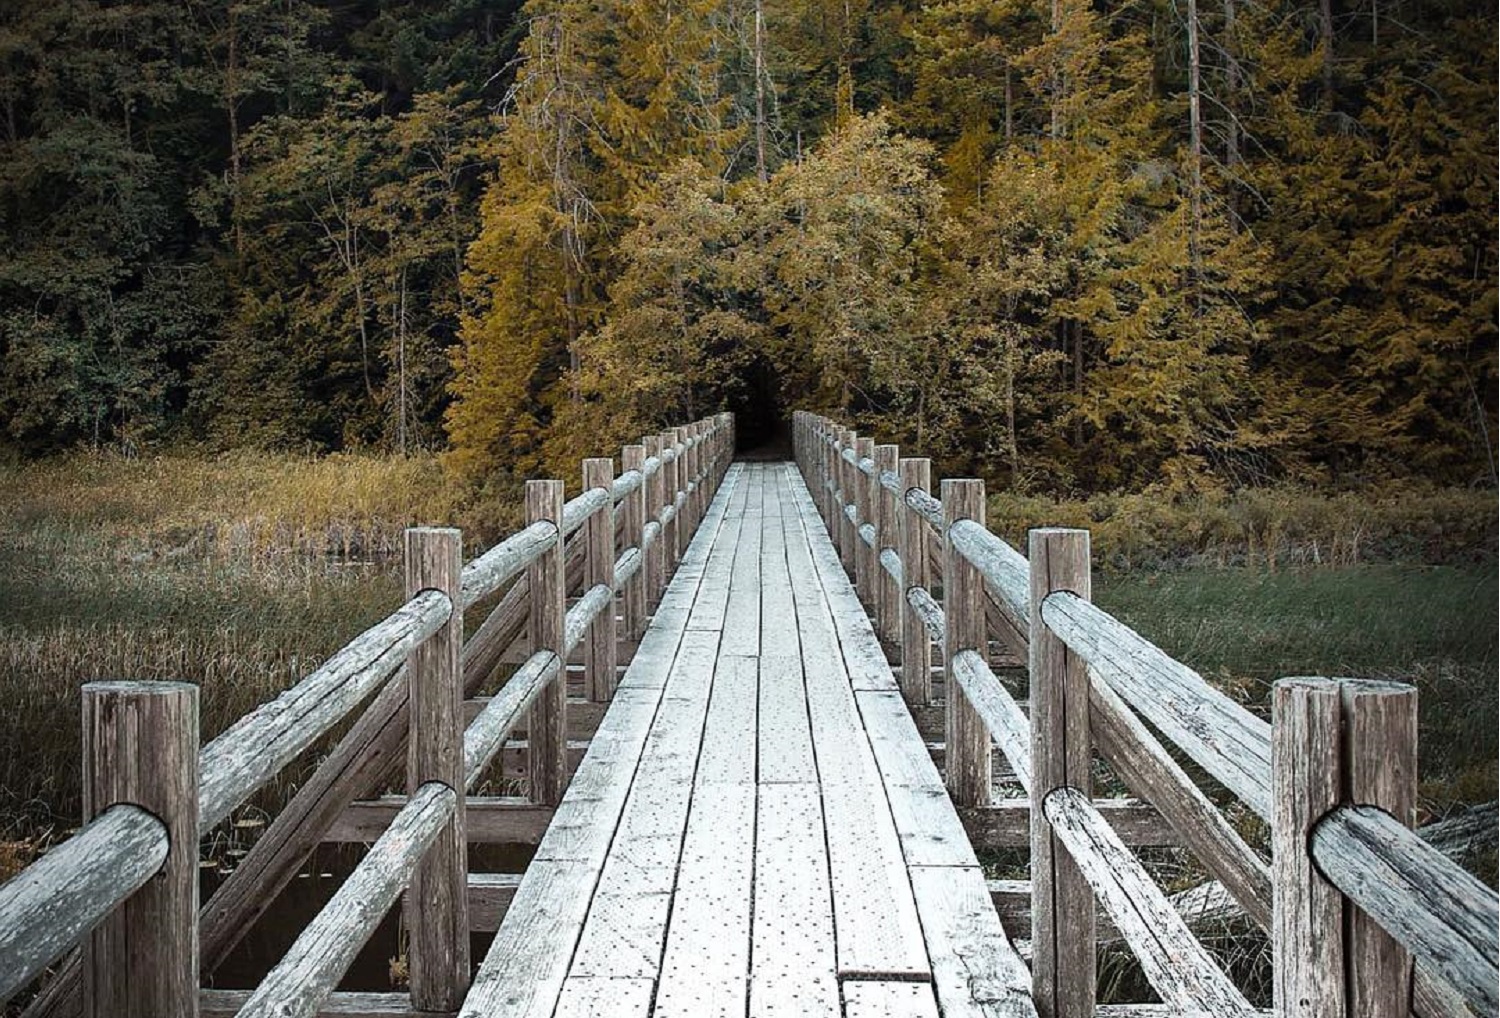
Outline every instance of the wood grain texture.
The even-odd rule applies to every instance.
[[[611,592],[609,609],[599,611],[591,621],[583,638],[585,695],[593,702],[604,702],[610,699],[615,681],[616,621]],[[585,548],[584,585],[586,590],[601,586],[612,591],[614,584],[614,566],[616,557],[614,508],[611,502],[600,507],[584,524],[580,536]],[[614,468],[613,460],[606,458],[587,458],[582,463],[582,481],[584,489],[608,489],[612,483]]]
[[[645,445],[625,445],[621,452],[622,469],[628,474],[634,473],[643,478],[623,499],[620,509],[625,535],[624,547],[638,547],[643,554],[647,553],[644,529],[646,518],[646,486],[642,472],[646,459]],[[649,567],[644,567],[623,586],[622,596],[623,618],[622,626],[624,635],[638,641],[646,626],[647,578]]]
[[[152,814],[134,805],[120,804],[103,809],[76,834],[55,847],[0,887],[0,960],[0,1003],[11,998],[54,962],[76,946],[86,933],[160,871],[168,856],[169,840],[166,826]]]
[[[1032,955],[1033,983],[1039,1011],[1047,1018],[1071,1018],[1093,1014],[1096,990],[1095,905],[1090,885],[1055,833],[1043,806],[1057,789],[1075,789],[1087,800],[1091,791],[1092,750],[1089,729],[1089,677],[1082,659],[1045,626],[1039,609],[1048,596],[1061,589],[1087,601],[1091,594],[1089,533],[1085,530],[1042,528],[1029,532],[1030,591],[1030,677],[1031,785]]]
[[[901,660],[900,688],[908,703],[923,704],[931,702],[931,636],[907,596],[912,588],[927,588],[931,582],[927,536],[928,524],[903,498],[896,501],[895,507],[899,523],[898,551],[903,568],[902,591],[898,608],[902,615]],[[902,486],[906,491],[929,488],[931,481],[931,460],[917,458],[899,460],[899,472]]]
[[[1050,630],[1086,661],[1096,676],[1109,684],[1134,709],[1265,820],[1271,819],[1270,726],[1203,680],[1199,674],[1169,656],[1123,624],[1075,593],[1059,592],[1047,597],[1039,612]]]
[[[881,483],[880,476],[897,470],[899,465],[899,446],[883,443],[874,447],[875,475],[868,480],[872,518],[876,531],[875,562],[879,564],[882,553],[888,550],[894,551],[898,543],[898,522],[895,499]],[[883,568],[876,568],[873,579],[875,630],[884,642],[895,644],[900,643],[899,614],[901,593],[897,586],[897,580]]]
[[[469,982],[469,924],[467,914],[467,844],[463,805],[467,783],[463,748],[462,614],[453,616],[428,639],[414,648],[408,661],[411,731],[409,735],[406,785],[409,797],[431,782],[441,783],[454,793],[449,817],[415,867],[408,892],[410,984],[414,1004],[427,1010],[452,1010],[461,1002]],[[462,567],[462,539],[458,529],[412,528],[405,532],[405,578],[408,598],[424,590],[437,590],[453,600],[458,599]]]
[[[933,986],[944,1018],[1037,1018],[1039,1011],[1032,998],[1030,973],[1001,928],[980,869],[976,867],[914,867],[911,872],[914,893],[933,966]]]
[[[1378,807],[1404,828],[1414,827],[1417,798],[1418,752],[1418,704],[1416,687],[1405,684],[1344,679],[1340,681],[1343,745],[1344,799],[1351,803]],[[1346,955],[1349,967],[1350,1018],[1405,1018],[1412,995],[1412,954],[1373,917],[1361,908],[1346,909],[1347,929]],[[1492,961],[1483,977],[1488,1005],[1492,1011],[1500,1002],[1492,992],[1500,978]],[[1497,931],[1492,922],[1486,939],[1492,952],[1496,945]]]
[[[1138,961],[1147,980],[1166,1003],[1180,1009],[1198,1009],[1217,1015],[1230,1016],[1247,1012],[1250,1005],[1206,953],[1169,900],[1079,789],[1060,787],[1048,794],[1044,807],[1051,829],[1089,884]]]
[[[198,986],[197,908],[198,904],[199,700],[197,687],[186,683],[117,681],[85,684],[82,691],[83,755],[83,818],[86,823],[114,805],[127,802],[156,816],[166,828],[168,853],[157,875],[105,916],[82,942],[82,999],[85,1018],[140,1014],[195,1015]]]
[[[529,712],[527,725],[529,752],[529,792],[532,800],[544,805],[555,805],[560,801],[567,778],[566,741],[566,686],[560,677],[537,696]],[[536,559],[528,568],[528,587],[530,594],[530,612],[528,620],[528,645],[533,651],[547,649],[565,659],[566,582],[563,547],[555,547]],[[557,522],[562,519],[564,483],[556,480],[527,481],[525,488],[525,508],[528,522],[547,520]]]
[[[1500,935],[1495,893],[1383,811],[1369,805],[1340,808],[1318,822],[1311,836],[1311,855],[1322,875],[1360,907],[1370,920],[1389,933],[1425,966],[1453,986],[1481,1014],[1493,1014],[1500,1005],[1496,991],[1500,976],[1496,942]]]
[[[1317,871],[1307,847],[1316,822],[1339,802],[1341,793],[1340,698],[1338,683],[1323,679],[1282,679],[1272,688],[1273,736],[1271,749],[1273,882],[1273,993],[1277,1018],[1344,1018],[1347,1014],[1342,895]]]
[[[963,695],[956,680],[947,684],[945,740],[948,749],[945,776],[950,796],[959,806],[983,806],[989,801],[992,780],[991,741],[981,718]],[[944,620],[943,655],[945,675],[951,674],[953,658],[962,651],[983,648],[987,643],[982,604],[982,576],[950,543],[945,543],[943,561]],[[982,526],[986,513],[983,481],[946,479],[941,486],[945,518],[945,532],[960,520],[972,520]]]
[[[1181,840],[1232,895],[1263,930],[1270,927],[1272,904],[1270,867],[1243,841],[1220,812],[1109,685],[1095,680],[1089,689],[1092,731],[1103,755],[1125,784],[1157,806]]]
[[[856,543],[855,566],[855,586],[860,602],[868,609],[874,609],[878,574],[873,534],[872,482],[862,469],[865,461],[873,463],[874,441],[872,437],[862,436],[856,439],[854,446],[857,461],[851,476],[851,502],[856,506],[855,527]],[[861,530],[867,525],[872,525],[872,532],[868,540]]]
[[[316,1013],[319,1018],[426,1018],[452,1018],[452,1012],[421,1012],[412,1007],[409,994],[394,992],[337,992],[330,994]],[[227,989],[205,989],[200,992],[200,1018],[235,1018],[251,995],[251,991]]]

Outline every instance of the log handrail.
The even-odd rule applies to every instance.
[[[476,783],[544,688],[561,688],[564,658],[628,584],[641,581],[648,555],[661,548],[670,526],[678,541],[691,534],[707,505],[707,488],[721,482],[732,451],[733,416],[722,413],[649,442],[653,453],[626,467],[606,485],[590,487],[563,505],[558,517],[525,526],[462,566],[459,581],[446,592],[424,588],[280,695],[252,710],[214,740],[196,751],[196,706],[192,721],[196,763],[189,825],[194,834],[207,833],[360,704],[371,701],[358,722],[299,794],[313,790],[319,823],[314,845],[340,810],[384,771],[392,735],[404,738],[408,697],[404,667],[409,657],[467,609],[509,588],[462,651],[462,688],[482,683],[523,630],[531,598],[524,571],[546,553],[560,549],[569,576],[582,575],[583,548],[568,539],[596,515],[648,488],[662,491],[662,505],[648,505],[635,533],[617,534],[611,581],[588,590],[566,613],[563,654],[544,650],[530,656],[464,731],[459,748],[464,789]],[[0,949],[9,964],[0,977],[0,1002],[27,986],[85,933],[150,883],[170,848],[166,825],[150,812],[127,802],[110,807],[0,889]],[[399,893],[426,854],[426,847],[462,806],[462,791],[433,780],[412,795],[374,854],[346,883],[341,904]],[[297,1013],[314,1013],[338,978],[383,912],[382,908],[350,918],[331,903],[277,970],[308,989]],[[93,1008],[81,995],[77,951],[25,1012],[38,1016]],[[289,839],[261,872],[277,891],[308,850],[306,839]],[[270,979],[246,1004],[246,1014],[286,998]],[[162,942],[188,943],[173,931],[158,931]],[[219,958],[238,934],[214,942]],[[655,580],[664,585],[676,555]],[[145,695],[159,691],[150,683],[141,685]],[[25,941],[26,952],[9,949]]]
[[[860,443],[871,441],[814,414],[801,412],[793,429],[797,461],[841,551],[851,542],[895,582],[903,607],[893,641],[910,648],[905,632],[914,628],[942,648],[950,605],[939,601],[925,583],[907,583],[901,551],[915,545],[882,529],[882,519],[865,519],[856,476],[896,497],[906,511],[900,524],[928,531],[934,556],[949,547],[980,574],[997,613],[992,621],[1025,647],[1037,623],[1081,660],[1087,675],[1089,727],[1121,779],[1149,800],[1256,924],[1271,927],[1272,869],[1241,837],[1158,740],[1158,732],[1273,827],[1278,821],[1271,763],[1273,728],[1114,617],[1068,589],[1046,591],[1032,617],[1027,558],[977,521],[962,518],[945,525],[943,502],[859,453]],[[1399,958],[1407,950],[1417,965],[1402,989],[1355,964],[1336,980],[1360,1014],[1405,1014],[1408,1006],[1423,1018],[1452,1014],[1450,985],[1481,1013],[1494,1014],[1500,970],[1496,895],[1387,812],[1364,804],[1362,789],[1310,818],[1300,850],[1337,896],[1374,920],[1354,920],[1345,935],[1361,958]],[[1024,786],[1032,784],[1031,755],[1037,748],[1031,724],[989,665],[983,648],[959,647],[945,664],[949,697],[958,696],[977,712]],[[910,701],[922,686],[903,668],[901,689]],[[1276,1015],[1298,1014],[1299,1001],[1281,1000]],[[1086,796],[1075,794],[1074,814],[1093,810]],[[1377,771],[1383,764],[1368,747],[1364,768]],[[1074,830],[1069,848],[1092,852]],[[1177,1007],[1192,1004],[1157,987]]]

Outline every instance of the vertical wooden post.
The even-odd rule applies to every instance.
[[[661,461],[663,443],[660,434],[644,437],[644,443],[647,456],[658,458],[658,468],[647,481],[645,508],[646,522],[657,521],[664,502],[666,467]],[[657,537],[648,552],[645,564],[647,600],[647,612],[654,612],[665,586],[665,552],[666,544],[664,528],[657,533]]]
[[[595,616],[584,636],[583,645],[584,684],[587,697],[591,702],[607,702],[612,696],[615,678],[617,630],[613,596],[610,604]],[[600,585],[613,586],[615,551],[615,519],[612,501],[607,501],[587,518],[579,535],[584,543],[584,592]],[[609,458],[586,458],[582,464],[582,482],[585,490],[600,488],[609,494],[614,476],[614,461]]]
[[[1346,679],[1341,681],[1341,705],[1344,739],[1344,799],[1348,804],[1377,806],[1410,828],[1414,825],[1417,796],[1418,693],[1415,687],[1399,683]],[[1411,954],[1358,907],[1346,901],[1347,949],[1350,999],[1348,1012],[1351,1018],[1407,1018],[1413,970]]]
[[[624,631],[630,640],[640,640],[646,627],[646,599],[647,581],[646,554],[642,547],[642,533],[645,521],[647,483],[643,480],[633,493],[627,496],[622,505],[626,536],[626,545],[636,547],[643,556],[640,567],[625,587],[623,594]],[[646,455],[645,445],[628,445],[622,448],[622,470],[643,472]]]
[[[1063,845],[1053,836],[1042,806],[1055,788],[1070,787],[1091,795],[1091,750],[1089,728],[1089,680],[1084,662],[1047,628],[1040,615],[1047,595],[1067,590],[1085,599],[1091,599],[1090,536],[1087,530],[1046,528],[1029,532],[1030,583],[1030,678],[1032,767],[1031,834],[1033,989],[1039,1013],[1050,1018],[1092,1018],[1096,994],[1096,926],[1093,893]]]
[[[903,695],[909,704],[927,704],[932,700],[931,665],[931,637],[905,596],[913,588],[930,586],[928,522],[904,502],[904,493],[915,488],[929,490],[931,483],[930,460],[923,458],[900,459],[899,468],[903,497],[898,506],[899,530],[899,552],[903,565],[904,588],[901,592],[899,609],[902,617],[902,668],[900,684]]]
[[[1279,680],[1273,688],[1272,777],[1273,1004],[1276,1018],[1345,1018],[1347,995],[1342,894],[1317,871],[1308,848],[1312,827],[1341,799],[1340,692],[1338,682],[1317,678],[1294,678]]]
[[[458,798],[455,813],[424,854],[411,880],[404,912],[411,924],[409,950],[411,996],[418,1010],[456,1010],[468,991],[470,971],[463,739],[462,613],[460,608],[462,557],[461,531],[450,528],[409,528],[405,533],[405,573],[407,598],[425,590],[438,590],[449,597],[454,609],[444,626],[414,649],[408,659],[410,730],[408,743],[407,794],[413,794],[423,785],[436,780],[452,788]]]
[[[983,525],[985,517],[984,483],[974,479],[950,479],[942,481],[941,492],[945,525],[943,581],[945,625],[943,660],[945,668],[945,699],[946,785],[955,804],[962,806],[985,806],[990,802],[991,770],[991,739],[982,720],[965,697],[951,669],[954,656],[964,650],[982,650],[986,636],[982,579],[977,569],[961,555],[946,537],[946,530],[959,520],[973,520]]]
[[[894,498],[881,482],[881,474],[897,472],[899,464],[899,449],[895,444],[879,445],[874,448],[875,473],[871,480],[869,491],[876,534],[874,554],[874,585],[876,597],[876,631],[887,643],[897,643],[900,639],[900,615],[897,609],[897,592],[895,580],[880,563],[881,552],[888,547],[894,549],[898,543],[898,527]]]
[[[854,525],[849,522],[845,507],[853,502],[855,489],[853,478],[857,471],[843,455],[845,450],[853,451],[856,446],[856,433],[850,429],[841,429],[840,442],[837,448],[837,488],[839,493],[835,508],[837,516],[841,564],[852,580],[856,574],[856,552],[858,540]]]
[[[566,589],[564,542],[561,531],[565,484],[558,480],[536,480],[525,483],[526,523],[547,520],[559,527],[559,541],[527,566],[530,604],[528,627],[529,645],[533,651],[549,649],[563,659]],[[559,803],[566,783],[566,668],[560,668],[557,676],[538,697],[528,713],[528,769],[532,801],[546,805]]]
[[[674,447],[678,449],[678,456],[674,461],[677,468],[674,472],[675,488],[671,495],[675,506],[678,493],[683,494],[683,501],[674,520],[675,545],[673,562],[674,566],[681,561],[692,535],[692,525],[688,516],[690,509],[686,493],[691,480],[691,452],[686,446],[689,436],[687,428],[679,426],[672,429]]]
[[[874,607],[875,576],[874,551],[873,545],[866,545],[858,530],[866,524],[873,522],[873,515],[869,479],[858,466],[868,459],[873,461],[874,439],[869,437],[861,437],[856,440],[856,466],[852,475],[853,485],[851,497],[857,508],[855,526],[856,570],[856,591],[868,610]]]
[[[662,435],[664,456],[671,456],[664,462],[665,481],[663,507],[674,507],[682,469],[677,446],[677,428],[668,428]],[[663,529],[666,573],[663,582],[669,582],[679,560],[678,541],[679,522],[674,512],[669,522]]]
[[[115,804],[132,803],[154,814],[168,829],[169,851],[161,872],[113,911],[82,941],[84,1018],[136,1015],[190,1016],[198,1015],[198,776],[199,723],[197,687],[187,683],[122,681],[90,683],[82,688],[83,752],[83,818],[85,823]]]

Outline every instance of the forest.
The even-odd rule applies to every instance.
[[[796,407],[825,412],[1020,492],[1187,491],[1286,482],[1352,487],[1389,481],[1489,486],[1496,482],[1497,11],[1476,0],[456,0],[52,0],[0,8],[0,447],[19,459],[75,448],[251,447],[306,452],[440,450],[456,474],[487,486],[567,465],[629,436],[725,407],[751,426]]]

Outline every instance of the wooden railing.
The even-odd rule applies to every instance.
[[[901,650],[901,690],[914,708],[932,699],[931,652],[936,643],[945,679],[946,783],[957,805],[983,807],[990,799],[992,740],[1029,797],[1031,819],[1030,950],[1037,1010],[1053,1018],[1094,1014],[1098,918],[1101,912],[1132,951],[1151,986],[1173,1013],[1234,1014],[1252,1010],[1091,797],[1093,755],[1097,749],[1119,779],[1154,806],[1180,840],[1272,941],[1276,1016],[1385,1016],[1495,1015],[1497,1006],[1497,895],[1411,831],[1416,791],[1416,691],[1402,684],[1341,679],[1284,679],[1274,686],[1270,725],[1090,602],[1090,538],[1087,530],[1033,529],[1026,557],[986,529],[984,485],[975,479],[945,480],[934,498],[928,460],[906,458],[823,417],[799,412],[794,421],[795,457],[879,634]],[[1217,804],[1188,774],[1182,756],[1270,826],[1270,862],[1245,841]],[[1026,661],[1029,673],[1029,716],[994,672],[987,657],[992,633]]]
[[[190,1016],[200,1012],[200,972],[218,964],[359,796],[376,791],[404,756],[407,793],[363,859],[280,962],[236,1010],[243,1016],[316,1015],[398,895],[407,890],[411,1009],[450,1012],[462,1001],[469,983],[469,877],[466,856],[466,797],[519,725],[526,725],[530,801],[546,808],[558,803],[569,778],[566,661],[582,647],[584,687],[591,701],[609,701],[616,681],[616,600],[620,602],[625,637],[637,639],[726,470],[734,449],[732,417],[722,414],[625,446],[618,477],[611,459],[584,460],[582,494],[565,503],[562,480],[526,483],[526,527],[465,565],[458,529],[414,528],[405,533],[407,602],[277,698],[257,708],[199,750],[196,685],[114,681],[83,686],[85,827],[0,888],[0,1003],[18,993],[76,944],[82,945],[29,1006],[27,1014]],[[199,914],[198,840],[367,700],[362,713]],[[507,653],[522,645],[527,656],[466,726],[465,701],[493,675]],[[463,640],[463,612],[504,592],[467,644]],[[581,596],[568,606],[570,583],[581,583]]]

